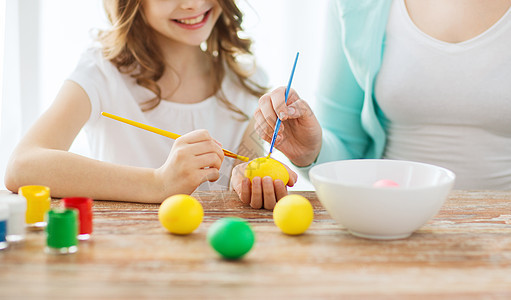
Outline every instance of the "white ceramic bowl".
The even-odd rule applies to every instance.
[[[437,213],[445,201],[455,181],[455,174],[449,170],[429,164],[407,161],[379,159],[360,159],[329,162],[315,166],[309,172],[310,178],[320,201],[334,220],[345,227],[353,234],[357,236],[372,239],[399,239],[408,237]],[[374,187],[373,183],[383,179],[387,179],[398,183],[399,187]]]

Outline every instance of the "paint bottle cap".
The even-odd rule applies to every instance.
[[[51,248],[66,248],[78,245],[77,237],[78,233],[78,225],[77,218],[78,214],[75,209],[71,209],[56,208],[47,212],[47,225],[46,229],[47,235],[47,245]]]
[[[45,186],[37,185],[28,185],[20,187],[18,193],[28,199],[29,198],[35,200],[39,200],[43,201],[48,199],[49,197],[50,199],[50,191],[49,187]]]

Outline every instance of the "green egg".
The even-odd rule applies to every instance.
[[[215,251],[219,253],[223,258],[233,260],[241,258],[250,251],[253,246],[255,239],[254,233],[249,223],[244,220],[245,219],[228,217],[229,218],[223,218],[212,224],[208,231],[207,238],[209,243]]]

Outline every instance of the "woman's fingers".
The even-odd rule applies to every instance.
[[[296,173],[287,166],[288,165],[283,164],[286,168],[288,172],[289,176],[289,180],[287,184],[287,186],[292,187],[297,181],[298,177],[297,173]]]
[[[270,142],[272,137],[273,131],[273,126],[275,125],[270,126],[266,121],[260,110],[258,110],[254,113],[254,117],[255,121],[254,124],[254,128],[257,134],[264,140],[268,142]]]
[[[240,199],[244,204],[248,204],[255,209],[266,208],[264,209],[272,210],[280,199],[288,194],[287,186],[292,186],[296,183],[298,175],[287,166],[285,166],[289,174],[289,180],[286,186],[282,180],[278,179],[274,180],[268,176],[263,177],[265,178],[255,177],[251,180],[244,176],[244,171],[248,163],[244,163],[235,167],[232,172],[231,185],[238,195]]]
[[[274,181],[275,194],[277,201],[279,200],[288,194],[286,186],[281,180],[278,179]]]
[[[237,194],[241,201],[245,204],[250,204],[250,197],[251,191],[250,180],[244,176],[244,171],[248,163],[243,163],[234,167],[231,174],[231,187]]]
[[[262,179],[262,183],[264,200],[263,206],[264,208],[269,210],[273,209],[276,203],[276,200],[274,186],[274,182],[272,178],[268,176],[267,176]]]
[[[270,97],[272,106],[275,113],[282,121],[286,120],[293,113],[290,111],[290,106],[294,103],[300,99],[296,91],[292,89],[290,89],[287,100],[287,104],[286,101],[285,94],[286,88],[280,87],[270,93]]]
[[[285,87],[280,87],[269,93],[270,102],[271,106],[271,108],[276,116],[274,117],[281,117],[283,113],[285,115],[287,111],[286,107],[287,105],[285,101]]]
[[[286,186],[280,179],[274,181],[271,177],[267,176],[263,178],[255,177],[252,180],[251,191],[249,195],[250,187],[250,179],[246,184],[247,190],[246,194],[242,195],[242,201],[246,203],[244,199],[249,199],[251,207],[257,209],[264,208],[270,210],[272,210],[280,199],[288,194]]]
[[[260,112],[264,120],[265,121],[260,123],[264,127],[270,127],[272,132],[277,119],[277,115],[272,102],[272,94],[270,93],[271,94],[266,94],[261,97],[258,102],[258,110],[256,111]]]
[[[255,177],[252,179],[252,183],[251,196],[250,205],[252,208],[259,209],[262,207],[262,199],[263,195],[262,190],[262,185],[261,178],[259,177]]]
[[[286,105],[285,92],[285,87],[279,87],[271,92],[264,95],[259,99],[259,105],[258,109],[262,114],[267,124],[272,128],[276,122],[277,118],[284,120],[291,114],[288,111],[288,106],[299,100],[298,94],[293,90],[291,88]]]
[[[243,203],[246,204],[250,204],[251,200],[251,184],[250,179],[247,178],[243,178],[241,185],[241,195],[240,197]]]

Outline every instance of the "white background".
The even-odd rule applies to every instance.
[[[108,27],[101,0],[0,0],[0,96],[0,189],[4,189],[3,178],[6,162],[14,146],[36,118],[51,104],[62,83],[74,68],[81,53],[91,44],[94,29]],[[283,86],[287,84],[296,52],[301,52],[292,85],[312,106],[314,100],[313,93],[317,78],[324,12],[326,1],[296,0],[241,0],[237,3],[245,14],[244,25],[246,34],[254,40],[253,49],[258,63],[267,73],[272,87]],[[70,150],[87,156],[88,148],[84,135],[80,134]],[[308,190],[313,188],[304,178],[300,178],[293,190]],[[283,156],[276,154],[275,158],[286,161]]]

